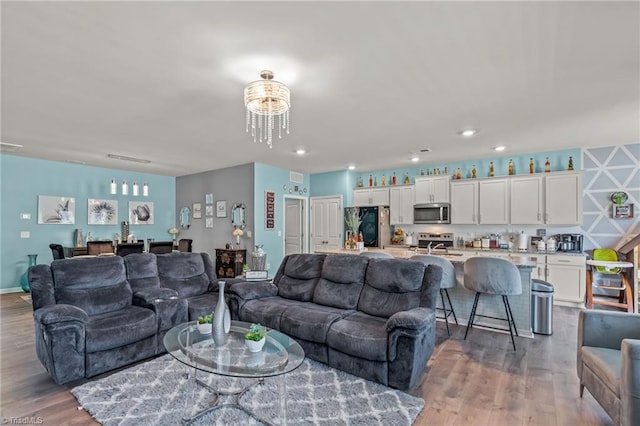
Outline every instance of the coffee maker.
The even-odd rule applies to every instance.
[[[576,253],[581,253],[583,249],[583,234],[559,234],[555,236],[557,243],[557,251],[561,252]]]

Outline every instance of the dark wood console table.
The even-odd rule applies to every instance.
[[[216,249],[216,273],[219,278],[234,278],[237,276],[242,275],[243,269],[243,265],[246,261],[246,249]]]

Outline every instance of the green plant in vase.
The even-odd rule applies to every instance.
[[[197,326],[198,330],[202,333],[210,333],[212,330],[213,315],[211,314],[206,314],[208,315],[199,316],[197,320]]]
[[[246,344],[250,352],[257,352],[261,351],[263,346],[265,342],[265,338],[267,331],[265,326],[253,322],[250,326],[248,331],[244,335]]]

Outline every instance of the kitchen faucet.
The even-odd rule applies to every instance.
[[[429,242],[428,247],[428,254],[430,255],[432,254],[432,250],[434,250],[440,247],[444,247],[444,243],[438,243],[436,246],[432,247],[432,243],[434,242]]]

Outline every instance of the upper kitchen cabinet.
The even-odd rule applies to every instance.
[[[389,187],[379,187],[377,188],[354,189],[352,193],[353,197],[353,206],[357,207],[364,206],[389,206]]]
[[[478,181],[474,180],[466,180],[464,181],[452,181],[450,184],[451,194],[450,192],[451,211],[450,209],[451,224],[478,224]]]
[[[516,225],[521,225],[544,224],[544,219],[543,215],[544,209],[544,185],[542,176],[529,176],[525,177],[512,177],[510,183],[510,223]]]
[[[405,224],[413,224],[414,194],[414,185],[409,186],[393,187],[389,188],[390,224],[392,225]]]
[[[478,199],[479,203],[478,212],[478,223],[483,224],[509,224],[509,204],[508,200],[509,192],[509,181],[506,179],[497,178],[495,179],[485,180],[479,181],[478,188]]]
[[[582,224],[582,195],[583,191],[582,182],[582,172],[559,172],[545,175],[545,224],[568,225],[578,225]]]
[[[450,176],[444,175],[445,176],[431,177],[426,177],[420,176],[415,178],[415,204],[440,203],[450,203]]]

